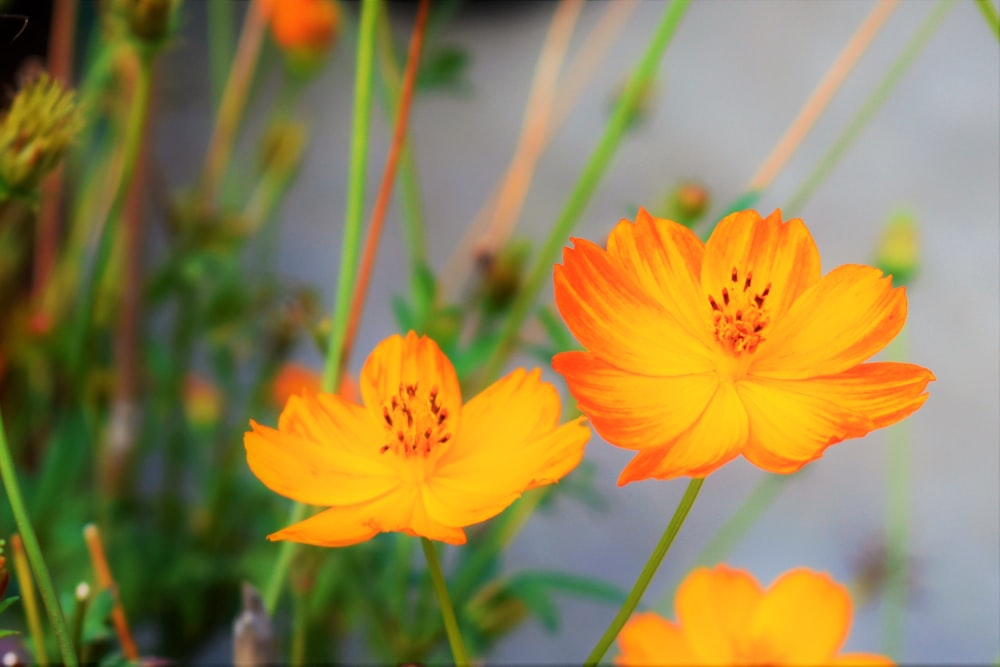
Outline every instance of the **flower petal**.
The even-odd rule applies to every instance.
[[[695,665],[696,660],[681,629],[675,624],[651,612],[634,614],[619,633],[617,640],[621,653],[614,659],[614,664],[623,667],[671,665]]]
[[[459,418],[462,401],[460,385],[453,366],[434,340],[426,336],[419,336],[411,330],[404,338],[396,334],[384,340],[375,347],[363,366],[360,379],[361,391],[365,407],[375,415],[377,423],[381,424],[383,405],[400,392],[401,385],[416,384],[421,392],[428,392],[435,386],[438,390],[438,402],[447,408],[453,422]]]
[[[723,565],[712,568],[699,568],[690,573],[680,585],[675,598],[676,617],[687,638],[693,652],[703,664],[733,664],[742,638],[748,636],[748,625],[763,597],[763,592],[759,584],[749,573]]]
[[[639,450],[659,447],[670,442],[690,427],[704,411],[715,392],[718,384],[718,376],[713,372],[676,376],[656,376],[642,375],[621,370],[588,352],[573,351],[556,355],[552,362],[553,369],[564,377],[581,411],[588,416],[598,433],[610,443],[619,447]]]
[[[783,317],[774,320],[766,340],[758,348],[750,369],[751,374],[777,378],[796,379],[835,374],[845,371],[866,360],[878,352],[896,336],[905,322],[907,311],[905,288],[892,288],[891,279],[875,268],[859,265],[844,265],[830,272],[803,294]]]
[[[712,329],[710,307],[701,286],[700,275],[704,245],[690,229],[670,220],[654,218],[644,209],[640,208],[634,225],[627,220],[620,220],[608,238],[608,253],[641,287],[644,291],[664,306],[691,337],[709,339]]]
[[[350,402],[335,394],[310,394],[307,390],[303,395],[290,397],[279,418],[278,429],[282,432],[300,436],[339,450],[347,451],[359,457],[368,458],[385,468],[385,463],[379,460],[378,450],[384,440],[380,422],[374,420],[369,412],[359,405]]]
[[[745,444],[748,436],[748,421],[747,412],[732,385],[728,383],[718,383],[716,392],[699,418],[689,429],[661,448],[640,451],[623,470],[618,481],[619,486],[632,482],[650,478],[671,479],[679,476],[702,477],[706,476],[738,455]]]
[[[789,664],[803,665],[828,664],[846,639],[852,617],[852,604],[847,589],[825,574],[801,568],[787,572],[777,579],[765,593],[749,625],[751,635],[762,644],[776,648],[786,659]]]
[[[528,373],[519,368],[474,397],[464,408],[460,430],[450,447],[443,452],[424,490],[425,501],[432,517],[448,525],[463,526],[485,520],[501,512],[525,490],[556,481],[572,470],[582,458],[584,447],[590,436],[590,430],[583,425],[581,419],[559,426],[561,404],[558,393],[552,385],[542,381],[539,369]]]
[[[713,368],[710,332],[706,332],[703,340],[693,337],[664,306],[639,283],[638,279],[623,269],[603,250],[589,241],[573,238],[574,248],[564,248],[563,264],[555,267],[554,280],[556,304],[566,324],[585,348],[618,367],[635,372],[657,375],[676,375],[703,372]]]
[[[778,380],[752,377],[736,386],[750,416],[750,441],[744,453],[755,464],[773,472],[788,473],[801,468],[804,464],[821,456],[826,447],[848,438],[860,437],[875,429],[895,423],[918,409],[927,398],[925,387],[934,377],[930,371],[915,364],[887,363],[862,364],[842,374],[805,380]]]
[[[843,654],[832,658],[826,663],[834,667],[893,667],[895,664],[889,657],[874,654],[852,653],[850,654]]]
[[[751,291],[755,294],[762,292],[770,284],[766,308],[772,321],[780,317],[805,290],[820,279],[820,259],[817,247],[809,231],[800,219],[792,219],[782,223],[780,209],[763,219],[756,211],[746,210],[729,215],[719,222],[707,243],[701,271],[701,284],[705,294],[716,294],[731,283],[733,267],[737,268],[739,288],[742,289],[747,277],[752,273]]]
[[[389,492],[399,484],[399,478],[391,469],[379,464],[378,460],[358,456],[346,450],[338,449],[332,441],[322,442],[291,433],[287,433],[251,422],[252,431],[245,434],[244,439],[248,464],[254,474],[271,490],[296,501],[314,505],[343,505],[366,501]]]

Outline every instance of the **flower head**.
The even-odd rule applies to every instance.
[[[818,249],[801,220],[782,222],[779,210],[764,218],[749,210],[723,218],[705,245],[684,226],[640,212],[635,223],[623,219],[610,234],[607,250],[577,238],[555,270],[555,300],[564,320],[587,350],[557,354],[552,365],[566,380],[580,407],[607,442],[639,452],[621,473],[619,484],[650,478],[704,477],[741,453],[755,464],[771,472],[789,473],[820,457],[828,446],[897,422],[919,408],[926,399],[925,387],[934,377],[927,369],[907,363],[862,363],[884,347],[901,329],[906,319],[906,294],[877,269],[859,265],[843,265],[821,277]]]
[[[614,662],[620,665],[892,665],[886,657],[870,654],[843,654],[839,652],[849,632],[853,606],[847,589],[824,574],[801,568],[785,572],[766,590],[746,571],[720,566],[695,569],[680,585],[675,600],[676,623],[666,620],[654,613],[640,613],[633,616],[618,635],[621,653]]]
[[[339,15],[337,4],[331,0],[262,0],[260,5],[262,13],[270,25],[275,41],[286,50],[304,55],[320,56],[326,52],[335,37],[339,21]]]
[[[518,498],[523,491],[558,481],[580,462],[590,432],[581,418],[559,426],[561,404],[556,388],[540,380],[540,371],[515,370],[464,404],[455,370],[434,341],[411,332],[405,337],[393,336],[380,343],[367,359],[360,376],[361,405],[337,395],[304,393],[289,400],[275,429],[252,422],[244,440],[250,469],[271,490],[300,502],[330,507],[319,514],[268,536],[274,540],[288,540],[325,546],[344,546],[368,540],[379,532],[397,531],[455,544],[465,543],[464,527],[494,517]]]

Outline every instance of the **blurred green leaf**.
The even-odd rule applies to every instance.
[[[455,92],[466,92],[472,88],[467,75],[470,58],[467,52],[459,47],[449,46],[444,46],[424,56],[418,73],[417,84],[418,91],[425,92],[437,90],[443,90]]]

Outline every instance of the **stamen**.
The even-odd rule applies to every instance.
[[[715,299],[710,294],[708,298],[712,309],[712,310],[717,311],[721,311],[721,308]]]
[[[744,284],[744,289],[743,287],[744,292],[748,290],[751,285],[752,277],[752,271],[750,271],[749,273],[748,271]]]
[[[723,300],[725,305],[729,305],[730,301],[729,291],[725,288],[722,289],[722,294]]]
[[[393,422],[390,415],[389,411],[387,407],[383,407],[383,415],[386,422],[389,427],[393,427]]]
[[[733,266],[731,274],[731,279],[733,283],[737,283],[738,281],[738,277],[737,268]]]
[[[758,295],[754,297],[754,301],[757,307],[759,308],[763,305],[764,301],[764,297],[760,295]]]

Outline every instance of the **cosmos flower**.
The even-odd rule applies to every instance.
[[[675,600],[676,623],[650,612],[633,615],[617,637],[621,652],[614,663],[623,666],[646,665],[892,665],[890,659],[874,654],[844,654],[839,652],[849,632],[852,614],[852,603],[847,589],[824,574],[801,568],[785,572],[766,590],[746,571],[720,566],[695,569],[680,585]]]
[[[558,481],[579,464],[590,433],[581,417],[560,426],[561,401],[554,387],[540,379],[540,371],[515,370],[464,404],[455,370],[434,341],[411,332],[405,337],[393,336],[380,343],[367,359],[360,376],[361,405],[337,395],[307,392],[291,398],[280,417],[277,430],[253,422],[244,439],[250,469],[270,490],[303,503],[330,508],[268,536],[273,540],[287,540],[325,546],[344,546],[368,540],[379,532],[397,531],[459,545],[467,540],[463,528],[498,515],[526,490]]]
[[[320,54],[327,50],[334,39],[339,22],[339,12],[336,3],[331,0],[261,0],[260,5],[262,13],[269,24],[275,40],[284,49]]]
[[[863,363],[890,342],[904,325],[907,309],[906,293],[878,270],[861,264],[840,266],[822,277],[817,247],[801,219],[782,222],[780,210],[763,219],[754,211],[739,212],[723,218],[705,245],[688,228],[640,210],[635,223],[623,219],[610,234],[607,251],[586,240],[573,239],[575,247],[564,249],[564,263],[555,267],[555,300],[564,320],[586,350],[557,354],[552,366],[563,375],[582,412],[609,443],[638,452],[619,476],[619,484],[650,478],[703,477],[740,454],[767,471],[787,474],[820,457],[828,446],[897,422],[919,408],[926,399],[925,386],[935,377],[924,367],[901,363]]]

